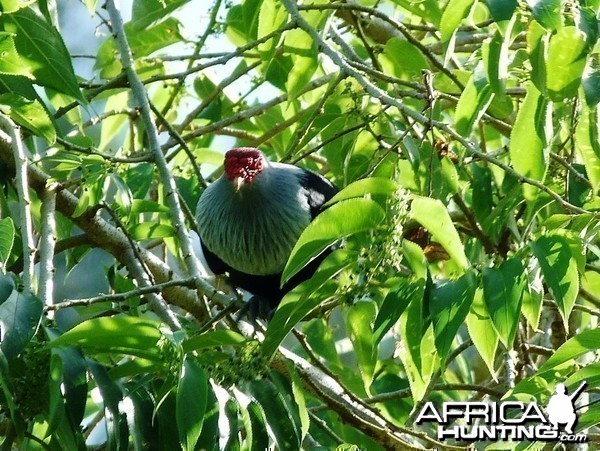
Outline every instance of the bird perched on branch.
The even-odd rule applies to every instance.
[[[199,200],[196,212],[202,249],[209,268],[216,274],[228,273],[231,283],[252,293],[249,310],[254,316],[267,317],[277,306],[286,293],[301,282],[311,277],[323,259],[324,255],[314,260],[282,287],[280,286],[282,272],[293,248],[301,233],[320,212],[323,206],[338,191],[333,184],[317,173],[292,165],[268,161],[259,149],[243,147],[226,152],[224,162],[224,174],[204,191]]]

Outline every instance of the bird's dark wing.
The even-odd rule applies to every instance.
[[[300,178],[300,184],[308,191],[308,203],[310,208],[311,218],[312,220],[321,212],[323,204],[333,197],[339,190],[327,179],[319,174],[309,170],[303,169]]]

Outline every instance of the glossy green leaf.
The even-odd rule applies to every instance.
[[[579,279],[576,261],[574,257],[569,243],[565,237],[558,235],[548,235],[540,237],[532,246],[533,251],[539,262],[544,280],[557,305],[562,316],[565,327],[568,331],[568,320],[579,291]]]
[[[255,450],[268,449],[269,441],[265,418],[265,412],[256,401],[252,400],[245,407],[240,404],[241,415],[244,426],[248,444],[249,444],[251,450]]]
[[[221,346],[238,346],[246,342],[246,339],[241,335],[234,331],[222,329],[210,331],[186,340],[181,344],[185,353],[212,347]]]
[[[398,189],[398,185],[392,180],[381,177],[370,177],[355,181],[344,188],[324,205],[331,205],[340,201],[364,196],[368,194],[379,195],[389,195],[393,193]]]
[[[500,339],[507,349],[511,349],[519,322],[521,305],[526,282],[526,278],[523,266],[519,260],[509,259],[500,264],[497,268],[483,268],[483,286],[484,302],[494,327],[498,334]]]
[[[376,344],[380,343],[382,339],[385,335],[396,323],[416,292],[416,284],[412,284],[408,280],[404,278],[400,280],[399,284],[391,289],[386,296],[377,314],[373,327],[373,337]]]
[[[85,347],[97,352],[114,352],[152,359],[161,358],[157,345],[162,335],[159,329],[160,323],[153,320],[130,316],[115,316],[109,317],[94,318],[79,324],[50,343],[54,346],[76,346]]]
[[[209,384],[207,374],[200,364],[195,360],[193,356],[186,356],[184,360],[177,388],[176,403],[176,414],[177,426],[184,451],[193,451],[196,447],[202,428],[203,420],[207,404],[207,395],[209,388]]]
[[[180,23],[175,17],[168,17],[167,19],[156,25],[142,29],[138,29],[134,26],[126,25],[125,29],[129,44],[133,53],[136,58],[140,58],[149,55],[158,50],[173,44],[180,42],[184,39],[179,31]]]
[[[544,290],[539,267],[532,268],[530,267],[527,271],[527,278],[528,280],[523,295],[522,306],[521,310],[523,315],[531,327],[535,330],[537,329],[543,304],[543,298]]]
[[[474,274],[470,272],[455,280],[445,280],[435,283],[429,294],[429,309],[432,319],[435,336],[435,345],[441,359],[444,360],[448,353],[459,328],[463,323],[468,313],[473,300],[476,287],[476,282]]]
[[[385,44],[383,51],[378,57],[381,65],[385,73],[399,78],[408,79],[421,76],[421,72],[429,67],[427,60],[419,49],[404,39],[396,38],[391,38]]]
[[[15,235],[15,229],[14,224],[11,218],[0,219],[0,267],[4,267],[10,255],[13,246]]]
[[[144,30],[150,25],[169,16],[169,14],[189,2],[191,0],[134,0],[132,7],[132,22],[133,28],[137,30]]]
[[[594,193],[598,194],[600,191],[600,143],[599,122],[598,107],[589,108],[583,105],[578,121],[575,132],[575,146],[585,166],[588,178],[592,186]]]
[[[554,353],[539,369],[535,376],[541,377],[547,374],[551,374],[557,367],[574,359],[588,352],[597,351],[600,347],[600,327],[583,331],[568,340],[557,349]]]
[[[528,4],[536,21],[549,30],[555,30],[561,26],[562,20],[561,0],[527,0],[527,4]]]
[[[495,329],[491,320],[490,315],[485,306],[483,299],[483,290],[479,287],[475,293],[471,307],[466,319],[466,323],[469,334],[476,348],[489,370],[492,377],[496,380],[494,362],[499,340],[499,336]]]
[[[440,243],[460,268],[464,270],[469,267],[469,262],[465,254],[464,247],[456,229],[445,206],[439,200],[416,196],[411,205],[411,217],[429,231],[435,240]]]
[[[37,331],[43,312],[43,302],[36,296],[14,290],[8,298],[0,306],[0,348],[3,354],[9,359],[17,357],[26,347]]]
[[[318,65],[316,48],[311,37],[305,31],[298,29],[294,29],[286,32],[284,43],[284,51],[291,56],[293,65],[288,75],[285,85],[290,98],[295,98],[305,87],[311,79],[316,70]]]
[[[262,346],[263,354],[271,356],[292,328],[307,314],[324,300],[317,295],[317,290],[322,287],[353,261],[357,258],[356,254],[343,249],[337,249],[327,256],[311,279],[302,283],[285,295],[269,323]]]
[[[8,299],[13,292],[15,288],[13,277],[9,274],[0,274],[0,304],[4,303]]]
[[[489,11],[495,22],[505,21],[511,19],[515,10],[517,6],[517,0],[485,0],[485,3]]]
[[[586,55],[585,51],[586,43],[586,39],[585,34],[573,26],[561,28],[550,38],[546,62],[547,66],[546,71],[547,76],[546,85],[550,98],[555,101],[561,101],[567,98],[576,96],[579,87],[586,62]]]
[[[49,143],[54,143],[56,139],[56,132],[53,124],[46,110],[38,100],[29,100],[17,94],[11,93],[0,94],[0,109],[10,116],[17,124],[44,138]]]
[[[458,133],[465,137],[469,135],[474,124],[479,121],[481,117],[486,111],[493,97],[492,88],[488,81],[481,65],[479,65],[475,70],[473,74],[462,93],[456,107],[455,118],[455,128]]]
[[[0,59],[0,74],[9,75],[20,75],[31,79],[34,78],[27,63],[23,60],[17,52],[12,34],[4,32],[0,32],[0,55],[3,55]]]
[[[530,22],[526,37],[529,54],[529,59],[532,67],[531,74],[531,79],[538,90],[543,93],[546,93],[546,63],[547,49],[549,44],[549,40],[551,35],[544,27],[534,20]]]
[[[591,108],[596,106],[600,101],[600,56],[595,53],[590,55],[589,55],[582,77],[582,85],[587,106]]]
[[[5,16],[5,30],[14,34],[14,41],[16,49],[23,60],[29,65],[37,83],[43,86],[47,86],[72,97],[83,103],[86,102],[79,88],[68,51],[59,32],[41,16],[30,8],[26,8],[9,15]]]
[[[452,36],[458,28],[461,23],[468,15],[473,5],[473,0],[450,0],[445,7],[441,20],[440,25],[441,39],[444,43],[450,40]]]
[[[105,367],[97,362],[88,358],[87,365],[90,373],[99,391],[103,401],[104,416],[106,420],[106,425],[107,447],[110,449],[126,449],[129,441],[129,434],[126,416],[122,414],[119,407],[123,399],[123,388],[116,382],[111,380]]]
[[[361,198],[342,201],[328,208],[315,218],[304,231],[298,240],[292,251],[282,275],[282,283],[286,282],[309,262],[337,240],[346,236],[375,228],[384,220],[385,214],[383,210],[375,201]]]
[[[258,24],[257,37],[259,39],[271,33],[284,25],[287,20],[288,14],[286,10],[282,4],[275,0],[263,0],[262,4],[261,4]],[[264,61],[268,61],[272,57],[279,39],[275,37],[259,45],[258,49]]]
[[[175,234],[174,228],[168,224],[164,224],[153,222],[145,222],[134,225],[131,229],[130,233],[133,238],[137,240],[144,240],[154,238],[162,238],[173,237]]]
[[[376,346],[372,327],[376,312],[375,303],[365,301],[363,302],[358,302],[348,308],[346,320],[346,326],[353,346],[361,376],[364,382],[366,388],[372,384],[377,358],[377,346]]]
[[[543,181],[548,167],[548,142],[552,137],[551,124],[551,117],[552,109],[551,104],[546,101],[531,82],[527,86],[527,94],[523,103],[520,108],[511,134],[509,148],[512,165],[516,171],[534,180]],[[536,200],[539,190],[531,185],[523,184],[523,191],[525,198],[529,200]]]

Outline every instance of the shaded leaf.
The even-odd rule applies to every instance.
[[[435,336],[435,345],[442,360],[446,358],[453,341],[469,310],[472,303],[476,287],[475,275],[470,272],[455,280],[446,280],[435,283],[430,292],[429,297],[429,310],[431,315]]]
[[[8,360],[17,357],[26,347],[35,334],[39,325],[43,312],[43,302],[36,296],[14,290],[5,302],[0,305],[0,348]]]
[[[527,4],[528,4],[536,21],[549,30],[554,30],[560,27],[562,22],[561,0],[527,0]]]
[[[544,280],[557,304],[562,317],[566,330],[568,330],[568,319],[575,302],[579,288],[579,280],[577,268],[577,264],[568,241],[565,237],[558,235],[541,236],[532,246],[534,255],[536,256],[539,262]]]
[[[483,290],[479,287],[475,293],[473,301],[469,313],[466,318],[466,323],[469,334],[476,348],[489,370],[492,377],[496,380],[494,362],[496,351],[498,346],[499,338],[491,320],[489,312],[486,309],[483,299]]]
[[[584,163],[588,177],[592,186],[594,193],[598,194],[600,190],[600,139],[599,126],[598,107],[589,108],[583,105],[578,121],[575,132],[575,146]]]
[[[207,404],[207,395],[209,388],[208,378],[205,371],[197,361],[192,356],[185,356],[177,389],[176,404],[176,412],[177,426],[184,450],[194,450],[202,429],[203,420]]]
[[[483,268],[483,287],[484,301],[490,316],[493,325],[505,347],[511,349],[519,321],[521,305],[526,282],[526,279],[523,266],[519,260],[509,259],[500,264],[499,268]]]
[[[4,266],[8,260],[13,246],[15,234],[15,229],[14,224],[11,218],[0,219],[0,267]]]

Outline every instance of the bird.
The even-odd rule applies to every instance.
[[[339,191],[328,179],[317,173],[294,165],[269,161],[260,150],[250,147],[239,147],[227,151],[224,156],[223,174],[202,192],[197,205],[196,214],[202,251],[209,269],[216,275],[228,273],[230,283],[249,292],[253,295],[242,311],[248,311],[250,317],[269,319],[285,294],[297,285],[311,277],[331,249],[324,251],[282,286],[281,276],[293,248],[301,234],[324,208],[324,204]]]

